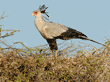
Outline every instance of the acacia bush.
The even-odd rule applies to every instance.
[[[61,46],[58,52],[58,57],[57,59],[53,57],[51,59],[50,56],[50,50],[48,46],[48,44],[38,46],[31,48],[28,47],[21,42],[14,42],[15,45],[19,43],[23,46],[23,48],[19,49],[12,47],[6,43],[3,39],[4,38],[14,35],[14,32],[19,32],[19,30],[2,30],[0,27],[0,44],[7,46],[5,47],[7,48],[0,47],[0,82],[99,82],[101,81],[106,82],[110,82],[110,42],[109,38],[105,43],[106,46],[104,46],[98,49],[93,46],[92,45],[92,50],[88,50],[84,49],[84,45],[82,48],[79,44],[79,46],[75,46],[74,44],[69,45],[68,44],[66,48],[63,47],[67,45],[63,43],[66,41],[57,45]],[[1,32],[4,31],[12,31],[9,33],[4,34],[6,35],[1,36]],[[72,57],[69,58],[66,56],[70,55],[70,52]],[[0,20],[4,18],[2,13]]]

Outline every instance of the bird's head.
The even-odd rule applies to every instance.
[[[40,10],[35,10],[37,11],[33,11],[32,16],[39,17],[41,17],[41,13]]]
[[[45,12],[48,7],[47,8],[44,4],[43,6],[40,6],[38,10],[34,11],[33,10],[32,16],[39,17],[41,17],[41,13],[45,14],[49,17],[47,14],[49,12]]]

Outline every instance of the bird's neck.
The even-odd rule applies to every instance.
[[[45,22],[42,17],[35,17],[35,24],[36,28],[40,31],[41,30],[43,25]]]

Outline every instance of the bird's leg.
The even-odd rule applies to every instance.
[[[57,50],[55,50],[55,56],[57,59]]]
[[[50,56],[52,59],[53,51],[54,50],[51,50],[51,56]]]

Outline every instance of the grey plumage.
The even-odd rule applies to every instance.
[[[46,39],[49,45],[51,50],[52,50],[52,52],[51,57],[53,53],[53,49],[56,50],[55,53],[57,57],[57,51],[58,47],[57,46],[56,39],[60,39],[64,40],[73,39],[73,38],[78,39],[89,40],[99,44],[103,45],[105,44],[102,44],[93,40],[89,39],[86,35],[76,30],[69,27],[65,26],[61,24],[50,22],[46,22],[48,21],[43,20],[41,13],[45,14],[49,17],[47,14],[47,12],[45,12],[48,7],[45,7],[45,5],[42,6],[41,7],[40,5],[39,10],[35,11],[33,11],[32,16],[35,16],[35,25],[36,27],[44,38],[45,39]]]
[[[59,24],[51,22],[47,22],[42,26],[45,27],[45,32],[47,35],[48,37],[49,35],[49,39],[54,39],[54,37],[59,36],[63,33],[67,31],[68,29],[66,26]]]

